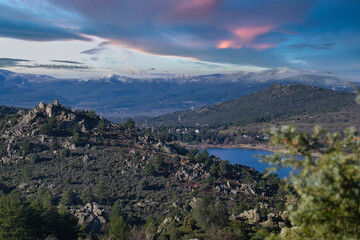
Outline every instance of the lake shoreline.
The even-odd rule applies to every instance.
[[[215,145],[203,144],[191,145],[189,144],[185,147],[193,147],[198,148],[207,149],[209,155],[213,155],[223,160],[227,161],[231,164],[237,164],[245,166],[252,168],[261,173],[262,173],[271,166],[269,163],[262,161],[264,156],[270,156],[274,153],[269,150],[270,149],[263,146],[255,145],[254,147],[253,144],[246,144],[226,145],[226,147],[219,145]],[[285,177],[289,175],[289,169],[280,169],[275,173],[281,178]]]
[[[226,145],[222,144],[196,144],[180,143],[182,142],[178,143],[178,144],[185,148],[189,149],[193,149],[198,148],[198,149],[217,148],[230,148],[228,149],[234,148],[238,148],[255,149],[269,151],[273,152],[277,151],[281,151],[281,148],[275,147],[270,146],[265,144],[230,144]]]

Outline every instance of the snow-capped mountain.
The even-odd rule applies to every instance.
[[[323,72],[282,68],[278,69],[266,70],[259,72],[240,72],[229,74],[217,74],[193,76],[187,75],[177,75],[165,77],[143,78],[135,78],[110,74],[96,77],[75,79],[60,79],[45,75],[23,74],[0,70],[0,104],[27,107],[33,107],[41,101],[52,101],[55,97],[65,104],[80,108],[93,109],[106,116],[158,115],[169,112],[212,104],[246,95],[263,89],[276,83],[290,84],[295,83],[306,84],[334,90],[352,91],[352,88],[343,80],[330,72]]]

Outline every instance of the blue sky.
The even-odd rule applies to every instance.
[[[348,80],[360,80],[360,1],[349,0],[187,0],[34,0],[0,0],[0,68],[21,72],[41,73],[64,77],[92,76],[111,73],[123,75],[148,76],[154,75],[223,73],[239,71],[257,71],[270,68],[291,68],[330,71],[343,76]]]

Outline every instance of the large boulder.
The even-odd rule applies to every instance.
[[[175,178],[180,181],[191,181],[195,180],[206,179],[210,177],[211,176],[206,167],[205,164],[201,163],[196,163],[198,164],[186,166],[182,166],[175,174]]]
[[[98,204],[95,202],[91,202],[93,203],[87,203],[84,207],[80,208],[71,209],[71,211],[78,220],[79,224],[86,225],[86,226],[90,231],[95,232],[99,232],[102,227],[106,224],[107,220],[108,213]]]
[[[240,213],[239,217],[246,219],[250,224],[259,223],[261,218],[259,212],[258,214],[258,210],[255,208],[256,209],[251,209],[247,211],[244,211],[241,215]]]
[[[157,232],[157,233],[161,233],[163,230],[164,232],[164,230],[168,224],[170,224],[173,220],[173,218],[167,217],[169,218],[165,218],[163,222],[159,225]]]

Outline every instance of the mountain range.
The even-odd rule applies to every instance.
[[[247,95],[266,88],[276,83],[288,84],[297,83],[316,86],[334,90],[352,91],[352,88],[343,80],[328,72],[321,72],[286,69],[276,69],[257,72],[241,72],[229,74],[218,74],[194,76],[180,75],[165,77],[143,78],[133,78],[124,76],[110,75],[99,77],[72,79],[61,79],[46,75],[24,74],[4,70],[0,70],[0,104],[5,104],[9,106],[13,106],[33,108],[41,101],[51,101],[58,98],[61,103],[77,108],[92,109],[101,114],[108,117],[149,116],[153,117],[172,112],[194,108],[217,103]]]

